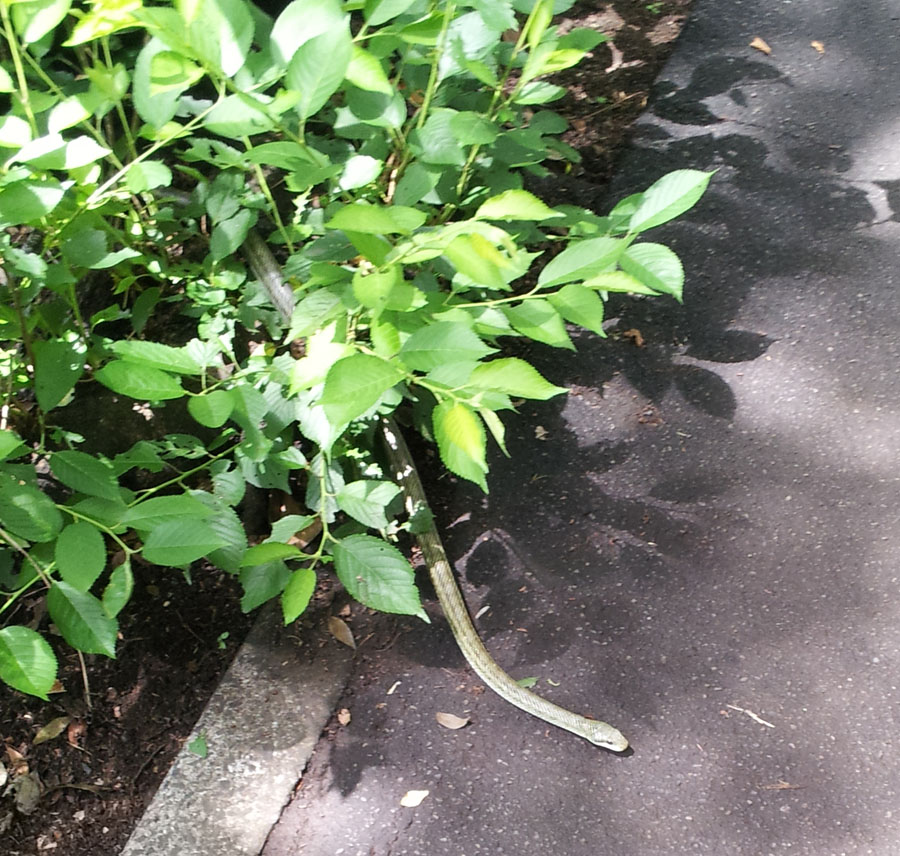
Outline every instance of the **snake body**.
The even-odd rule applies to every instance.
[[[500,668],[483,645],[472,622],[435,525],[431,523],[417,537],[441,606],[454,637],[465,659],[487,686],[512,705],[548,723],[571,732],[598,746],[617,752],[625,751],[630,744],[619,730],[605,722],[589,719],[554,704],[522,687]],[[266,244],[252,229],[241,248],[255,275],[284,319],[289,322],[293,306],[293,295],[284,280],[280,267]],[[428,505],[421,482],[403,437],[394,421],[389,418],[382,421],[382,435],[394,475],[404,492],[409,514]]]
[[[482,643],[472,622],[435,525],[431,523],[417,538],[440,604],[455,639],[465,659],[487,686],[512,705],[549,723],[576,734],[601,747],[620,752],[628,749],[628,741],[618,729],[602,721],[592,720],[556,705],[522,687],[500,668]],[[417,472],[402,435],[392,419],[385,419],[382,424],[382,435],[394,475],[405,493],[408,513],[413,514],[418,509],[427,507],[427,501]]]

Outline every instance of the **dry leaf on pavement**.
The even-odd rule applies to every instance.
[[[445,728],[452,730],[457,730],[465,727],[471,721],[466,717],[460,717],[451,713],[437,712],[435,715],[436,721]]]
[[[343,726],[347,726],[351,721],[351,714],[348,708],[343,708],[338,711],[337,716],[338,722]]]
[[[405,807],[418,807],[429,794],[429,790],[410,790],[400,799],[400,804]]]
[[[767,55],[771,55],[772,51],[771,47],[761,38],[757,36],[749,43],[749,46],[758,50]]]
[[[819,54],[825,54],[825,48],[823,43],[817,40],[815,40],[810,43],[810,46],[814,48]]]

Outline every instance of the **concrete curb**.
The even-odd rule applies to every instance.
[[[298,645],[294,629],[284,628],[276,605],[264,609],[152,801],[122,851],[122,856],[257,856],[298,781],[347,680],[353,660],[352,652],[336,643]],[[202,733],[209,751],[204,759],[187,750],[186,746]]]

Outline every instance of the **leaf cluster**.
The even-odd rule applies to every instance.
[[[671,173],[601,216],[579,206],[550,207],[526,188],[526,176],[549,176],[577,161],[578,153],[561,140],[567,121],[548,106],[565,94],[548,77],[576,64],[605,38],[588,28],[559,34],[552,21],[566,0],[293,0],[274,21],[246,0],[182,0],[161,4],[130,0],[1,2],[0,89],[12,106],[0,123],[0,246],[6,266],[0,297],[0,375],[6,403],[0,434],[0,615],[0,680],[43,698],[56,680],[56,658],[42,633],[13,620],[27,592],[46,592],[47,613],[67,643],[83,652],[114,656],[120,614],[133,592],[135,561],[186,570],[200,558],[241,578],[245,611],[278,596],[287,623],[302,614],[314,592],[317,568],[331,563],[349,593],[373,608],[423,616],[411,569],[393,542],[403,527],[397,486],[382,472],[371,445],[376,420],[406,405],[448,469],[487,490],[487,435],[505,451],[503,414],[519,399],[545,399],[564,393],[524,360],[502,354],[504,338],[518,337],[573,350],[568,323],[603,335],[605,301],[614,292],[682,298],[683,267],[672,249],[640,238],[695,205],[711,176],[687,169]],[[88,453],[60,415],[76,396],[90,396],[96,383],[153,411],[183,402],[198,431],[142,440],[115,457]],[[276,521],[262,543],[249,544],[238,511],[248,486],[292,494],[303,508]],[[270,265],[256,243],[261,232],[283,264]]]

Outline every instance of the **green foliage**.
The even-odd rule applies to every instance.
[[[423,616],[411,568],[390,540],[423,522],[420,514],[400,523],[398,488],[385,479],[372,446],[374,421],[410,402],[448,469],[487,490],[487,435],[503,447],[502,412],[518,397],[542,400],[564,393],[524,360],[501,355],[504,338],[522,336],[556,347],[573,348],[567,322],[603,334],[604,305],[611,292],[682,297],[684,271],[672,250],[638,237],[688,210],[702,195],[711,175],[682,169],[623,201],[605,218],[578,207],[552,208],[525,188],[527,176],[545,177],[579,158],[561,139],[567,122],[548,106],[565,94],[547,75],[576,64],[605,37],[584,28],[559,36],[551,17],[569,7],[567,0],[294,0],[274,22],[244,0],[189,0],[153,5],[137,0],[0,2],[3,39],[0,84],[12,107],[0,124],[0,245],[6,272],[0,299],[0,372],[6,405],[0,443],[0,681],[43,698],[56,678],[56,659],[42,634],[23,625],[24,594],[45,591],[48,616],[69,646],[114,657],[119,621],[133,590],[132,560],[181,569],[202,558],[241,579],[246,611],[278,596],[286,623],[299,617],[314,595],[317,568],[330,562],[349,593],[375,609]],[[73,398],[95,396],[98,384],[153,411],[183,404],[197,431],[141,440],[113,459],[87,453],[62,417]],[[250,546],[235,510],[249,486],[292,492],[309,512],[277,520],[267,541]],[[261,260],[254,228],[266,235],[284,270]]]

